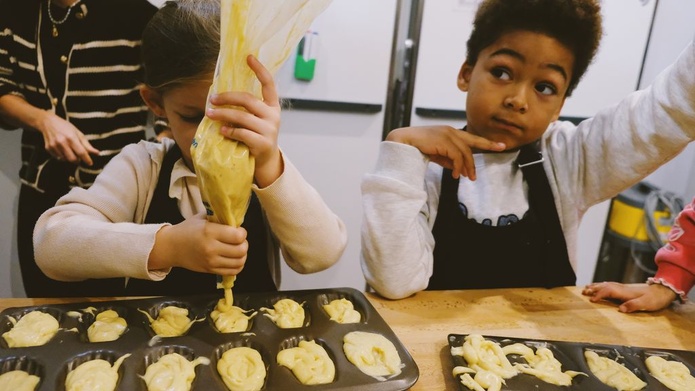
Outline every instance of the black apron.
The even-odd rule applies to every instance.
[[[249,248],[246,262],[242,272],[238,274],[234,288],[235,293],[277,291],[268,264],[268,240],[267,229],[258,199],[252,194],[251,201],[242,225],[247,231],[247,240],[249,244]],[[205,294],[217,292],[218,275],[196,272],[183,268],[174,267],[164,280],[154,281],[130,278],[124,291],[126,296],[184,295]],[[163,161],[154,195],[145,219],[145,224],[153,224],[164,223],[177,224],[185,220],[179,211],[177,199],[169,197],[168,193],[171,180],[171,175],[174,165],[182,156],[179,148],[176,144],[166,155]]]
[[[514,224],[503,226],[484,225],[466,217],[459,206],[458,195],[459,180],[451,177],[451,170],[445,169],[442,175],[441,195],[436,220],[432,231],[435,240],[433,274],[429,281],[428,290],[502,288],[525,287],[550,287],[575,285],[576,277],[569,261],[567,248],[550,187],[542,163],[542,155],[533,144],[521,148],[517,161],[529,188],[529,210],[523,218]]]

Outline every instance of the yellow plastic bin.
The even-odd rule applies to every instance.
[[[646,278],[653,275],[656,269],[654,262],[654,256],[659,247],[659,239],[654,239],[654,234],[650,238],[645,206],[647,199],[653,192],[658,192],[660,188],[645,182],[641,182],[617,195],[611,202],[610,211],[607,220],[593,280],[600,281],[644,282]],[[653,225],[651,232],[657,233],[661,241],[664,241],[671,227],[673,219],[673,213],[664,202],[659,201],[652,211],[651,221]]]

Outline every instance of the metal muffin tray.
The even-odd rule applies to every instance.
[[[522,343],[536,350],[537,347],[545,347],[551,350],[553,354],[562,364],[562,371],[572,370],[585,373],[589,376],[578,375],[574,377],[572,385],[564,387],[547,383],[531,375],[521,373],[512,378],[506,380],[506,385],[502,385],[502,390],[562,390],[615,391],[615,388],[606,385],[593,375],[584,357],[584,351],[589,350],[594,351],[601,356],[616,360],[634,373],[648,385],[643,390],[667,391],[671,390],[650,374],[644,362],[647,357],[656,355],[668,360],[679,361],[686,365],[690,371],[691,375],[695,376],[695,352],[689,351],[645,348],[603,344],[512,338],[482,335],[485,339],[493,341],[505,346],[516,343]],[[459,347],[463,345],[466,334],[449,334],[448,339],[449,347]],[[466,366],[466,360],[461,356],[451,355],[454,366]],[[517,355],[506,355],[512,363],[525,363],[525,360]],[[468,387],[464,386],[457,377],[457,382],[461,391],[471,391]]]
[[[210,365],[197,365],[191,390],[220,391],[227,390],[216,369],[217,361],[224,352],[233,347],[246,346],[259,350],[266,367],[267,374],[263,390],[356,390],[393,391],[409,389],[417,380],[420,372],[410,354],[376,310],[360,291],[350,288],[286,291],[268,293],[234,294],[235,305],[247,310],[259,311],[251,320],[247,332],[223,334],[217,331],[209,315],[222,294],[201,296],[169,297],[9,308],[0,313],[0,335],[14,327],[8,317],[20,318],[32,310],[39,310],[51,314],[59,321],[61,329],[46,345],[34,347],[9,348],[4,338],[0,338],[0,373],[20,369],[41,377],[38,391],[63,391],[67,373],[78,365],[95,358],[105,359],[113,364],[116,359],[127,353],[132,354],[120,366],[118,390],[146,390],[146,385],[140,376],[144,375],[147,366],[165,354],[176,352],[191,360],[201,356],[210,358]],[[404,366],[399,375],[380,381],[363,373],[348,360],[343,352],[343,335],[353,331],[362,331],[382,334],[394,344]],[[297,346],[300,340],[314,340],[325,348],[336,367],[335,380],[331,384],[303,386],[289,369],[278,365],[276,359],[277,353],[283,349]],[[189,318],[206,318],[200,322],[195,322],[183,337],[155,338],[146,316],[138,310],[143,309],[156,319],[160,309],[168,305],[175,305],[189,309]],[[126,331],[117,341],[96,343],[88,342],[86,333],[95,316],[83,311],[90,306],[97,308],[97,313],[110,308],[116,311],[129,323]],[[305,327],[292,329],[281,329],[260,311],[261,307],[272,308],[273,303],[284,298],[290,298],[303,305],[306,316]],[[340,324],[330,320],[321,306],[341,297],[350,300],[361,315],[362,322],[354,324]],[[71,311],[82,311],[81,320],[67,314]]]

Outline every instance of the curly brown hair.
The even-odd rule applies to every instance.
[[[566,96],[570,96],[592,61],[597,52],[602,34],[602,20],[599,0],[484,0],[480,5],[475,16],[473,30],[467,44],[468,51],[466,60],[470,65],[474,65],[481,51],[495,42],[504,34],[518,30],[530,31],[543,34],[555,38],[569,49],[575,56],[571,77]]]

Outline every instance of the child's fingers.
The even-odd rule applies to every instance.
[[[270,106],[275,107],[280,107],[279,99],[273,78],[271,74],[255,56],[249,55],[247,58],[247,63],[256,75],[262,87],[262,94],[264,102]]]
[[[664,303],[663,307],[660,303],[656,303],[651,299],[647,296],[643,295],[634,299],[626,301],[618,307],[620,312],[629,313],[641,311],[653,311],[658,310],[666,306],[669,303]]]
[[[218,275],[226,276],[235,275],[239,274],[243,269],[245,263],[240,266],[236,267],[220,267],[212,268],[210,269],[210,273]]]
[[[252,93],[235,91],[233,92],[224,92],[216,94],[211,97],[210,102],[217,107],[208,109],[207,113],[212,119],[219,119],[212,116],[217,116],[222,115],[230,110],[244,113],[244,110],[238,110],[221,107],[222,106],[234,106],[241,107],[251,114],[258,117],[265,118],[273,115],[277,110],[272,108],[268,105],[251,94]]]
[[[496,151],[501,152],[506,148],[506,144],[499,142],[495,142],[485,138],[479,136],[473,135],[467,132],[459,132],[458,134],[465,138],[467,144],[470,148],[479,150],[492,151]]]
[[[227,138],[244,143],[251,150],[251,154],[254,155],[267,144],[267,139],[257,132],[244,128],[238,127],[224,126],[220,129],[220,133]]]
[[[275,123],[240,110],[220,108],[216,108],[212,114],[210,110],[208,110],[208,117],[226,124],[232,127],[244,128],[252,130],[258,133],[273,132],[278,127]]]
[[[620,299],[612,286],[608,285],[604,285],[593,289],[593,292],[590,299],[592,302],[596,302],[608,299]]]
[[[215,238],[225,245],[233,247],[238,246],[245,244],[246,246],[245,252],[248,248],[248,244],[246,241],[247,235],[247,231],[242,227],[236,227],[220,225],[220,231],[215,233]],[[238,256],[233,254],[224,254],[224,256],[231,257]]]
[[[455,167],[465,176],[474,181],[476,177],[475,163],[472,152],[469,145],[465,140],[458,137],[452,137],[451,140],[455,146],[452,152],[452,156],[451,157],[454,162]],[[455,133],[463,133],[458,131]]]

